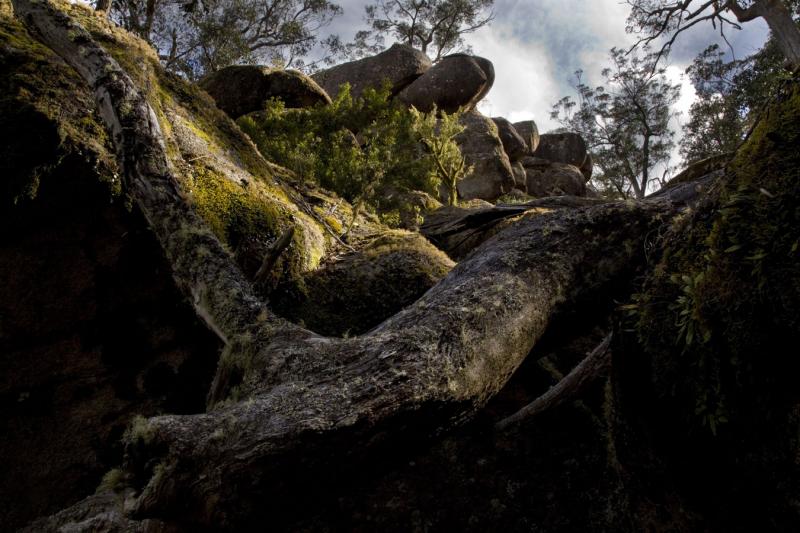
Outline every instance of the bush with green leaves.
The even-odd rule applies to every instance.
[[[448,191],[448,204],[452,206],[457,204],[457,183],[473,171],[473,166],[467,166],[455,137],[464,131],[465,127],[460,121],[460,113],[448,114],[444,112],[437,113],[435,106],[431,113],[425,114],[412,107],[411,112],[414,119],[414,126],[436,167],[436,172]]]
[[[442,114],[441,127],[437,130],[424,125],[436,120],[436,116],[417,113],[391,101],[389,86],[378,90],[368,89],[359,98],[353,98],[348,85],[344,85],[332,104],[303,109],[286,109],[280,100],[269,100],[264,111],[239,118],[238,123],[253,140],[266,158],[327,189],[335,192],[354,205],[353,221],[362,208],[381,211],[391,209],[381,191],[388,189],[403,191],[423,191],[437,197],[441,180],[448,175],[440,170],[458,166],[452,162],[463,157],[452,139],[457,116]],[[432,149],[438,143],[448,146],[447,159],[443,161]]]

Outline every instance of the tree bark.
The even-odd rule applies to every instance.
[[[96,11],[104,11],[107,17],[110,11],[112,0],[97,0],[95,7]]]
[[[360,338],[328,339],[276,317],[262,302],[226,252],[186,201],[167,156],[158,121],[146,98],[116,62],[80,26],[46,1],[13,0],[15,13],[94,88],[98,109],[113,139],[129,194],[146,218],[172,266],[174,278],[199,315],[226,344],[209,396],[207,413],[183,416],[165,415],[136,423],[127,436],[127,471],[139,481],[141,490],[128,508],[137,518],[154,517],[232,528],[246,515],[280,511],[281,501],[264,498],[277,493],[288,499],[297,493],[278,490],[284,477],[338,463],[342,458],[398,436],[413,440],[447,429],[469,417],[499,391],[545,331],[552,317],[579,295],[584,296],[605,286],[642,258],[645,238],[680,207],[667,199],[636,203],[615,203],[555,211],[515,223],[488,241],[421,299]]]
[[[747,9],[742,8],[736,0],[731,0],[728,4],[729,9],[733,12],[739,22],[749,21],[760,16],[765,19],[779,47],[793,68],[800,66],[800,29],[794,21],[791,13],[782,0],[757,0]]]

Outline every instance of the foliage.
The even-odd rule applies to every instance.
[[[670,108],[679,96],[679,87],[670,83],[664,75],[664,69],[656,66],[657,54],[648,52],[642,57],[613,48],[610,53],[612,66],[603,70],[604,85],[593,88],[581,81],[582,71],[576,72],[578,98],[577,102],[567,95],[553,106],[551,117],[557,120],[567,129],[581,134],[587,143],[595,164],[595,185],[604,194],[643,197],[654,178],[652,172],[655,167],[667,163],[674,144],[669,122],[676,115]]]
[[[800,189],[796,180],[800,157],[796,148],[800,139],[800,91],[796,82],[784,84],[770,110],[764,114],[727,169],[729,173],[716,196],[707,200],[707,205],[679,221],[667,238],[663,253],[638,299],[641,311],[637,329],[642,347],[653,357],[653,375],[666,401],[679,402],[688,421],[708,428],[715,435],[727,421],[750,433],[767,417],[783,416],[777,406],[786,400],[777,391],[794,390],[794,384],[781,382],[796,374],[800,361],[792,354],[800,327],[798,303],[800,288],[797,229],[800,224]]]
[[[800,31],[792,22],[792,14],[797,15],[800,3],[796,0],[729,0],[724,2],[699,0],[628,0],[631,10],[627,23],[627,32],[641,34],[638,44],[648,45],[655,41],[663,40],[663,44],[657,54],[658,59],[666,54],[681,33],[709,21],[726,41],[725,28],[741,29],[740,24],[763,17],[772,31],[777,45],[785,58],[796,65],[800,64]]]
[[[455,139],[466,128],[459,121],[460,117],[459,113],[448,114],[444,112],[440,112],[440,117],[437,121],[437,111],[435,107],[430,114],[421,113],[412,107],[411,112],[414,118],[414,127],[435,163],[437,172],[439,177],[448,190],[448,204],[452,206],[457,204],[457,185],[459,181],[470,174],[474,170],[472,166],[467,166],[465,160]]]
[[[328,0],[215,0],[123,0],[112,3],[111,18],[154,45],[167,68],[181,73],[192,79],[232,64],[259,63],[302,67],[304,58],[316,47],[328,49],[339,40],[335,37],[321,39],[318,32],[343,12],[341,8]]]
[[[285,110],[280,100],[270,100],[264,112],[240,118],[238,123],[251,137],[267,159],[291,169],[299,175],[335,192],[355,205],[354,219],[363,207],[380,208],[381,195],[377,194],[380,188],[388,186],[402,190],[421,190],[435,195],[440,181],[433,158],[423,150],[417,130],[415,115],[390,100],[390,91],[387,86],[380,90],[369,89],[356,99],[352,97],[348,86],[344,86],[331,105],[302,109]]]
[[[781,83],[789,77],[789,73],[783,68],[783,58],[774,41],[770,40],[761,50],[742,60],[725,61],[725,55],[718,45],[712,45],[699,54],[687,71],[696,91],[697,99],[690,109],[688,122],[684,127],[684,136],[681,142],[681,156],[689,163],[735,150],[741,142],[756,118],[756,112],[770,96],[774,94]]]
[[[373,4],[365,6],[366,20],[372,29],[358,33],[356,37],[363,43],[361,49],[371,50],[365,44],[372,38],[380,48],[385,34],[392,34],[401,42],[416,48],[431,56],[435,61],[450,53],[470,50],[465,46],[463,35],[474,31],[490,23],[493,18],[490,10],[495,0],[376,0]]]

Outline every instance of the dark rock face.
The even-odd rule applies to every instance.
[[[575,166],[581,169],[587,156],[587,146],[585,141],[579,134],[570,132],[564,133],[551,133],[540,135],[540,143],[534,154],[535,157],[540,158],[559,163],[563,163]]]
[[[220,348],[217,339],[201,325],[174,285],[166,259],[139,214],[128,212],[120,202],[109,204],[107,192],[75,183],[66,173],[44,178],[35,202],[2,215],[0,272],[0,455],[1,530],[14,530],[36,517],[55,512],[93,493],[105,473],[122,462],[121,435],[135,415],[149,416],[165,412],[202,412]]]
[[[512,123],[515,129],[524,140],[527,146],[529,154],[535,153],[538,148],[540,141],[540,135],[536,123],[532,120],[528,120]]]
[[[288,108],[311,107],[320,103],[324,104],[332,102],[329,96],[314,80],[300,72],[291,70],[272,69],[260,66],[229,66],[211,75],[201,81],[200,86],[209,93],[216,102],[218,107],[234,119],[246,114],[262,110],[266,101],[270,98],[280,98]]]
[[[529,146],[521,135],[516,130],[512,123],[506,119],[501,117],[493,117],[492,119],[497,127],[499,135],[506,153],[511,161],[514,162],[529,154]]]
[[[432,66],[431,60],[423,53],[407,45],[398,43],[379,54],[355,61],[344,63],[314,74],[312,78],[330,95],[337,95],[342,84],[349,83],[351,88],[351,94],[355,97],[360,96],[368,87],[379,88],[387,80],[391,84],[392,94],[396,94],[423,74]]]
[[[505,152],[496,127],[493,121],[477,112],[473,111],[463,115],[460,120],[466,127],[465,131],[459,134],[456,138],[467,164],[473,166],[473,173],[459,182],[457,187],[460,198],[464,200],[478,199],[493,201],[514,187],[514,177],[510,162]]]
[[[575,196],[586,196],[585,180],[579,169],[572,165],[552,162],[535,158],[526,158],[523,162],[526,173],[527,194],[538,197],[566,195]]]
[[[489,92],[494,82],[494,69],[491,62],[483,58],[462,54],[456,54],[445,57],[397,95],[399,100],[424,112],[429,112],[435,107],[448,113],[453,113],[459,109],[470,110]]]

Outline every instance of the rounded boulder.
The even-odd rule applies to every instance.
[[[568,164],[580,168],[582,167],[587,155],[587,146],[585,141],[579,134],[571,132],[566,132],[562,133],[550,133],[541,135],[539,145],[534,154],[535,157],[545,159],[554,162]]]
[[[483,58],[462,54],[454,54],[443,58],[426,72],[398,94],[397,98],[408,106],[412,106],[423,112],[431,112],[434,107],[451,114],[460,109],[467,111],[472,110],[489,91],[494,83],[494,68],[490,61]]]
[[[252,112],[263,110],[267,100],[278,97],[288,108],[297,108],[312,107],[317,104],[330,104],[331,100],[328,94],[311,78],[298,71],[277,69],[260,66],[230,66],[213,73],[201,81],[200,85],[215,101],[218,107],[234,119]]]
[[[431,60],[422,52],[408,45],[397,43],[388,49],[376,55],[338,65],[314,74],[313,79],[331,95],[337,95],[342,85],[348,82],[352,97],[358,97],[368,88],[380,88],[386,81],[391,85],[391,94],[396,94],[430,69],[432,65]]]

